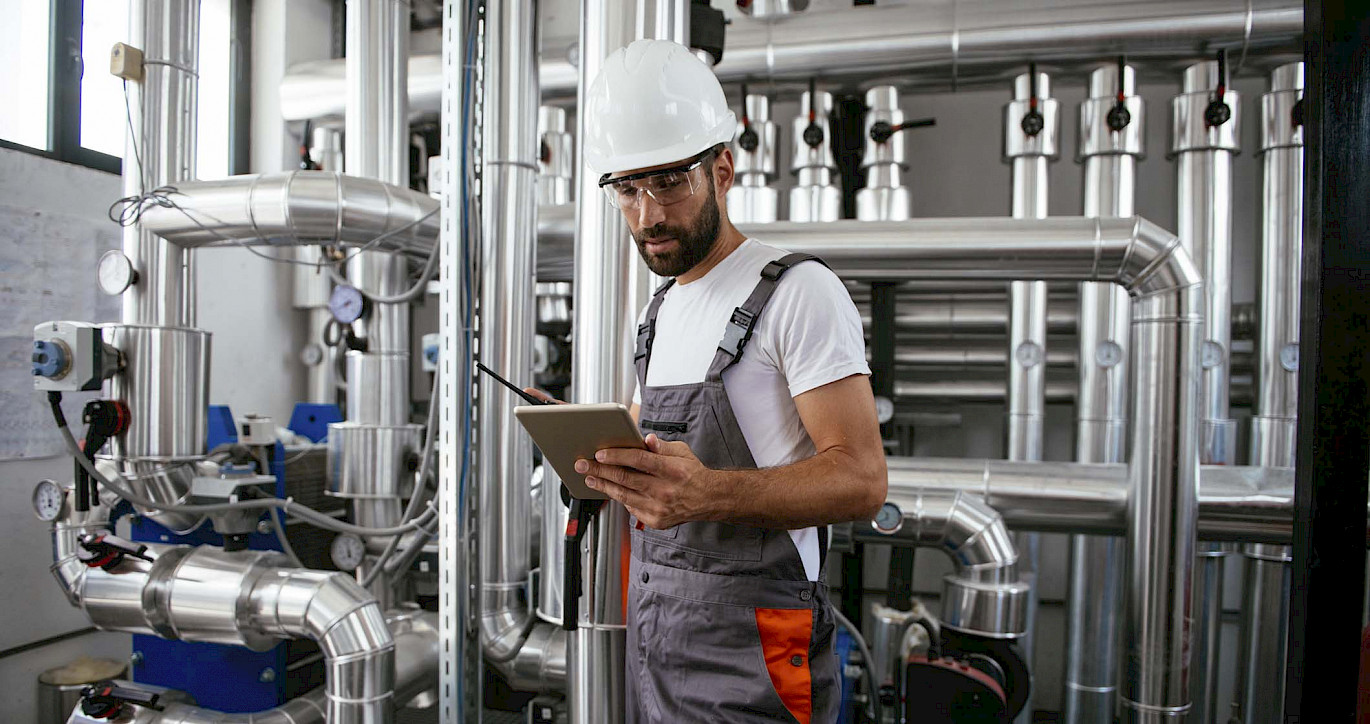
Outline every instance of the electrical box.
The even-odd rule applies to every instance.
[[[144,55],[142,51],[124,43],[115,43],[111,51],[110,71],[112,75],[127,81],[142,82],[144,75]]]
[[[31,359],[35,390],[65,392],[99,390],[103,381],[117,372],[121,365],[120,353],[113,347],[103,342],[101,327],[84,322],[52,321],[35,325]]]

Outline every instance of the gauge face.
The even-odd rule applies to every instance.
[[[1123,355],[1122,348],[1116,343],[1112,341],[1103,341],[1098,344],[1095,351],[1096,363],[1101,367],[1106,368],[1110,368],[1119,364],[1122,360]]]
[[[1203,369],[1211,369],[1219,366],[1223,364],[1225,356],[1225,351],[1223,345],[1215,341],[1209,340],[1203,343],[1201,349],[1201,365]]]
[[[64,492],[58,484],[51,480],[43,480],[37,484],[32,495],[32,501],[36,515],[41,520],[49,522],[57,519],[61,513],[64,500]]]
[[[1015,358],[1018,363],[1025,368],[1031,368],[1039,364],[1042,360],[1043,352],[1042,347],[1034,342],[1026,341],[1018,345],[1015,351]]]
[[[343,533],[334,538],[330,550],[332,562],[342,571],[354,571],[361,563],[365,554],[365,545],[361,538],[353,534]]]
[[[875,401],[877,419],[880,424],[888,423],[893,417],[895,410],[893,402],[888,398],[881,396],[876,396]]]
[[[888,534],[896,532],[902,523],[902,512],[898,506],[893,503],[887,502],[881,507],[874,520],[873,523],[878,531]]]
[[[1281,348],[1280,353],[1280,362],[1282,367],[1289,372],[1297,372],[1299,367],[1299,347],[1298,343],[1290,343]]]
[[[106,294],[113,296],[123,293],[134,281],[136,276],[131,261],[120,250],[109,250],[100,257],[97,266],[97,279],[100,289]]]
[[[317,344],[311,343],[305,346],[301,349],[300,356],[301,362],[307,366],[314,366],[319,364],[323,361],[324,357],[323,349]]]
[[[339,285],[334,288],[329,301],[329,308],[332,314],[337,321],[344,324],[349,324],[358,320],[365,314],[366,301],[359,289],[348,285]]]

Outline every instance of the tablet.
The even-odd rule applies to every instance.
[[[575,462],[580,459],[593,460],[597,451],[608,448],[629,448],[646,449],[645,441],[626,407],[616,403],[557,405],[516,406],[514,413],[568,489],[574,498],[603,500],[609,497],[584,485],[584,476],[574,471]]]

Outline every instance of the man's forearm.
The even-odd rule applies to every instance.
[[[718,520],[770,528],[795,529],[856,520],[870,520],[884,501],[887,485],[884,459],[863,461],[840,448],[833,448],[818,453],[810,458],[782,467],[746,470],[710,470],[719,493]]]

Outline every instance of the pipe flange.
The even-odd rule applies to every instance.
[[[943,578],[942,607],[941,621],[945,627],[980,636],[997,639],[1018,639],[1028,632],[1028,613],[1032,595],[1032,584],[1020,580],[1005,582],[984,582],[971,580],[952,574]]]

